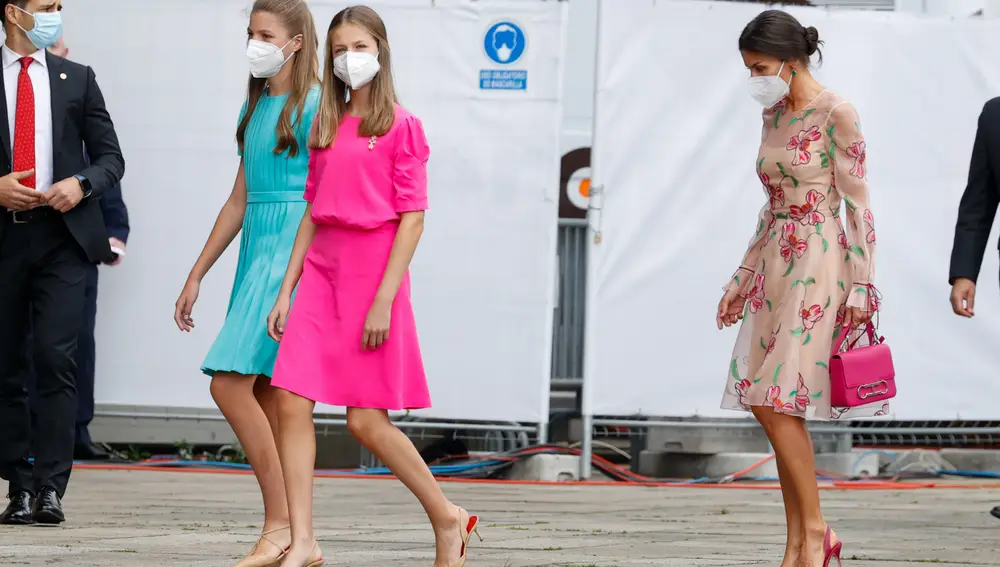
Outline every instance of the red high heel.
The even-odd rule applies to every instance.
[[[463,538],[463,542],[461,550],[461,554],[458,562],[452,567],[464,567],[466,563],[468,546],[469,541],[473,533],[482,541],[483,539],[478,530],[479,517],[474,515],[468,516],[468,521],[462,532]]]
[[[823,567],[829,567],[832,559],[836,557],[838,567],[842,567],[841,554],[843,546],[843,542],[839,541],[834,545],[831,546],[832,530],[828,525],[824,540],[824,560]]]

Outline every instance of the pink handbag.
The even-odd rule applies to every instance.
[[[849,327],[845,326],[841,330],[841,335],[835,340],[830,361],[830,398],[832,407],[853,407],[887,401],[896,395],[895,374],[890,350],[883,337],[876,335],[873,325],[868,323],[866,330],[870,345],[856,348],[857,339],[848,345],[847,350],[840,352],[849,337]]]

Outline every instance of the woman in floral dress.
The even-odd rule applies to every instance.
[[[729,368],[723,408],[751,411],[763,427],[775,451],[789,531],[782,567],[825,567],[833,557],[839,558],[841,545],[823,519],[820,508],[813,449],[804,419],[834,419],[885,414],[887,407],[836,408],[830,405],[828,367],[832,345],[845,330],[869,321],[876,306],[873,279],[875,243],[874,221],[868,202],[865,143],[854,106],[818,83],[809,72],[810,57],[819,50],[818,32],[812,27],[806,28],[786,12],[769,9],[750,22],[741,35],[738,45],[750,74],[751,95],[764,106],[762,141],[755,165],[766,197],[750,244],[719,305],[717,320],[720,329],[743,320]]]

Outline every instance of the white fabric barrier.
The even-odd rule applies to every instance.
[[[737,329],[717,331],[714,318],[723,287],[740,262],[765,196],[753,168],[761,131],[760,107],[750,100],[737,43],[741,30],[764,7],[745,4],[646,0],[624,3],[601,11],[594,152],[594,185],[606,188],[602,211],[591,218],[603,241],[592,245],[584,411],[591,415],[716,416],[737,417],[741,414],[719,409]],[[985,101],[1000,94],[1000,22],[921,19],[900,14],[844,12],[804,8],[790,11],[806,25],[815,25],[826,44],[818,79],[857,106],[867,140],[871,195],[879,233],[876,283],[884,295],[881,328],[893,350],[899,392],[890,412],[898,419],[982,419],[998,417],[997,347],[1000,337],[996,246],[987,249],[973,321],[951,314],[947,278],[957,206],[965,185],[978,116]]]
[[[562,3],[399,0],[371,4],[386,20],[394,56],[393,64],[400,101],[424,121],[430,144],[430,210],[412,271],[415,309],[434,407],[417,415],[438,418],[540,422],[547,418],[557,210],[559,87],[565,7]],[[65,9],[66,40],[72,59],[94,66],[120,137],[128,168],[123,189],[134,229],[124,265],[102,270],[98,321],[97,404],[214,408],[200,365],[224,319],[237,257],[238,238],[204,281],[194,315],[198,327],[189,335],[179,332],[172,321],[173,303],[232,186],[238,163],[234,134],[248,74],[244,52],[249,0],[88,0],[77,0]],[[513,22],[523,33],[508,32],[502,44],[515,35],[522,48],[518,60],[504,66],[488,59],[485,38],[495,22]],[[526,90],[481,90],[480,71],[509,69],[528,81]],[[348,2],[310,1],[323,45],[332,16]],[[518,87],[517,80],[492,84]]]

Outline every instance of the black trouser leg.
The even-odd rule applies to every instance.
[[[0,306],[0,477],[8,481],[10,494],[24,489],[33,492],[35,488],[32,481],[32,467],[28,460],[31,438],[31,428],[28,399],[25,346],[28,327],[29,301],[31,270],[28,234],[23,225],[12,225],[9,216],[0,219]],[[0,215],[8,214],[0,210]]]
[[[78,339],[76,362],[77,362],[76,384],[77,394],[77,406],[75,434],[75,445],[85,445],[89,446],[92,442],[88,428],[94,416],[94,402],[96,346],[95,337],[97,302],[98,276],[98,266],[90,264],[88,268],[86,283],[83,317]]]
[[[32,425],[32,438],[34,435],[34,429],[38,422],[38,400],[34,365],[31,351],[32,339],[33,335],[29,312],[27,332],[24,347],[24,360],[21,371],[23,375],[23,381],[27,389],[29,406],[30,422]]]
[[[38,401],[37,412],[38,422],[34,428],[34,464],[33,475],[36,490],[46,486],[53,487],[61,497],[65,492],[72,466],[77,406],[75,383],[77,342],[83,316],[87,272],[89,265],[83,251],[71,236],[60,218],[56,217],[50,222],[32,224],[36,257],[30,289],[32,329],[33,333],[31,353],[34,361]]]

